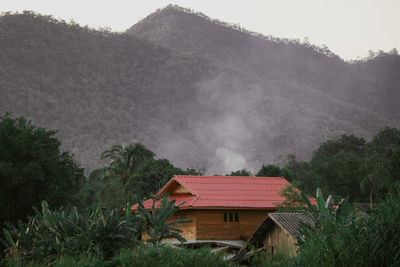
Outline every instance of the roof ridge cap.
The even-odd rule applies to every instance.
[[[266,178],[281,179],[285,179],[285,180],[287,179],[282,176],[275,176],[277,177],[269,176],[270,177],[264,176],[242,176],[224,175],[175,175],[172,177],[191,177],[198,178],[205,177],[222,178],[257,178]]]
[[[311,212],[273,212],[275,213],[271,213],[270,215],[274,215],[277,214],[275,215],[284,214],[308,214]]]

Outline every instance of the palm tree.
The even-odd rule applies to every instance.
[[[118,176],[122,177],[123,183],[125,185],[129,178],[138,168],[138,167],[148,160],[154,159],[155,155],[152,151],[148,150],[145,146],[139,143],[135,143],[127,146],[113,145],[111,149],[103,152],[101,158],[102,160],[106,159],[110,159],[109,165],[106,169],[105,176]]]
[[[104,186],[99,195],[100,206],[111,209],[114,208],[121,208],[132,195],[127,187],[128,183],[128,180],[135,176],[134,174],[143,163],[149,160],[153,160],[155,156],[153,152],[149,150],[143,145],[139,143],[135,143],[127,146],[117,145],[112,146],[112,148],[103,152],[101,158],[102,160],[106,159],[110,159],[108,166],[102,169],[101,178],[101,182]]]
[[[148,234],[149,238],[147,242],[154,244],[158,244],[165,239],[176,239],[183,243],[183,242],[187,241],[179,234],[183,232],[182,230],[176,227],[176,225],[186,223],[190,223],[193,221],[189,219],[184,219],[174,220],[170,222],[167,222],[174,213],[179,210],[179,206],[183,204],[175,205],[175,200],[169,201],[167,193],[163,198],[159,207],[156,207],[156,201],[157,200],[153,199],[152,211],[148,211],[139,200],[138,215],[142,217],[143,223],[143,230]]]

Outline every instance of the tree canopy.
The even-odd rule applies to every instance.
[[[252,175],[251,172],[245,169],[241,169],[243,170],[232,171],[230,174],[226,174],[226,176],[250,176]]]
[[[46,200],[54,207],[58,207],[69,204],[77,204],[78,200],[78,193],[85,181],[82,169],[70,153],[60,151],[60,141],[55,137],[56,131],[34,126],[32,122],[27,120],[22,117],[16,118],[12,118],[8,113],[0,117],[0,207],[1,211],[0,218],[0,222],[7,221],[14,222],[18,219],[23,219],[29,214],[33,213],[32,206],[40,206],[41,200]]]
[[[400,182],[399,168],[400,164],[400,132],[397,128],[385,127],[380,131],[368,142],[361,138],[351,135],[342,135],[338,140],[329,140],[320,145],[314,152],[312,158],[309,162],[296,160],[295,156],[290,155],[284,167],[290,171],[293,175],[293,181],[302,190],[310,194],[315,190],[317,186],[334,195],[343,197],[348,196],[351,202],[362,202],[367,201],[372,202],[378,198],[382,198],[390,191],[395,182]]]
[[[280,168],[279,166],[272,164],[268,164],[264,165],[264,163],[258,172],[257,172],[256,176],[259,177],[283,177],[290,181],[291,181],[292,175],[291,171],[286,168]]]
[[[148,198],[155,194],[170,179],[175,175],[200,175],[201,173],[194,169],[189,169],[183,170],[174,166],[166,159],[155,159],[155,154],[147,148],[142,143],[133,143],[126,146],[114,145],[110,150],[106,150],[102,155],[102,159],[112,159],[105,168],[93,170],[89,177],[90,186],[94,189],[100,189],[98,199],[101,206],[107,208],[122,208],[127,201],[134,201]],[[93,202],[94,194],[93,190],[89,190],[90,195],[89,197]]]

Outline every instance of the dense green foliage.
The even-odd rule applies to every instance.
[[[162,179],[176,171],[183,173],[198,174],[195,170],[189,169],[185,172],[174,167],[166,160],[155,160],[152,152],[139,143],[135,143],[125,147],[121,146],[113,146],[111,150],[105,151],[102,156],[106,159],[111,159],[109,166],[94,171],[90,174],[88,183],[81,182],[78,187],[71,183],[67,184],[59,182],[61,192],[56,190],[52,187],[48,188],[47,196],[52,200],[51,195],[56,194],[70,193],[69,198],[65,198],[64,202],[55,204],[68,206],[51,212],[46,201],[43,201],[41,211],[34,209],[35,214],[28,217],[27,223],[19,220],[17,226],[9,223],[3,232],[2,244],[6,246],[7,261],[11,264],[34,262],[40,264],[52,262],[62,265],[64,261],[90,262],[113,257],[122,248],[129,248],[137,246],[143,232],[147,231],[151,237],[148,242],[156,244],[166,238],[174,238],[185,241],[179,234],[181,230],[175,227],[175,224],[187,223],[187,220],[167,222],[171,215],[179,209],[173,202],[169,202],[166,197],[162,200],[160,206],[153,206],[152,211],[147,211],[142,206],[132,215],[128,199],[141,203],[139,196],[148,196],[151,192],[145,193],[140,191],[141,187],[130,181],[135,179],[141,179],[141,174],[148,174],[156,180],[140,180],[144,184],[148,183],[159,184],[160,174]],[[37,157],[44,161],[54,159],[44,154],[50,149],[39,151],[29,143],[33,142],[38,148],[47,148],[47,145],[54,145],[58,154],[59,141],[51,136],[56,132],[37,128],[28,123],[22,118],[13,120],[5,115],[0,128],[4,143],[2,152],[12,148],[24,156],[20,151],[41,152]],[[10,157],[8,165],[20,167],[34,157]],[[71,207],[76,196],[79,192],[80,205],[91,205],[81,211],[75,207]],[[159,162],[165,163],[168,172],[164,173],[162,168],[157,168]],[[31,185],[29,179],[36,181],[35,177],[25,177],[27,186]],[[100,208],[96,203],[105,204],[106,209]],[[62,175],[56,172],[50,172],[51,176]],[[77,169],[83,179],[83,170]],[[68,189],[76,189],[72,194]],[[1,165],[8,166],[4,160]],[[19,146],[13,140],[20,141]],[[32,138],[43,136],[47,138]],[[9,170],[5,167],[3,173]],[[7,136],[11,140],[4,140]],[[69,156],[68,152],[62,155]],[[20,136],[19,132],[25,134]]]
[[[183,170],[174,166],[166,159],[158,159],[156,160],[149,160],[140,168],[137,171],[129,181],[128,185],[128,191],[136,195],[140,198],[148,197],[155,194],[175,175],[203,175],[200,171],[193,169],[189,169]]]
[[[176,248],[168,246],[153,246],[143,245],[131,250],[123,250],[113,261],[119,266],[141,266],[145,267],[160,266],[176,267],[185,266],[189,267],[196,266],[200,267],[209,266],[229,266],[229,265],[220,254],[211,253],[209,248],[196,249],[196,250],[181,248]]]
[[[243,169],[241,170],[233,171],[229,174],[225,174],[228,176],[252,176],[251,172],[245,169]]]
[[[183,170],[174,166],[166,159],[155,159],[155,154],[140,143],[135,143],[127,146],[114,145],[111,149],[104,152],[102,156],[103,159],[110,159],[109,165],[104,168],[94,170],[89,176],[89,184],[88,189],[90,196],[88,201],[95,201],[98,199],[100,205],[105,208],[120,208],[128,201],[145,199],[155,195],[162,186],[175,175],[198,175],[202,174],[194,169],[189,169]],[[93,193],[97,188],[98,194]]]
[[[129,198],[133,199],[133,195],[127,189],[128,185],[133,184],[134,175],[143,164],[154,159],[155,154],[140,143],[135,143],[127,146],[115,145],[109,150],[107,150],[103,153],[101,158],[110,160],[108,166],[102,169],[101,168],[100,179],[103,185],[99,198],[100,202],[100,205],[106,208],[120,208],[127,202]],[[143,198],[141,195],[139,199]]]
[[[109,150],[107,150],[102,154],[101,159],[110,159],[109,165],[103,170],[105,171],[104,176],[118,176],[122,179],[124,184],[128,183],[127,182],[137,169],[139,168],[146,162],[154,159],[155,155],[152,151],[148,150],[145,146],[139,143],[135,143],[128,146],[115,145]]]
[[[340,213],[330,214],[330,211],[325,209],[326,213],[319,210],[317,218],[317,224],[313,227],[306,227],[304,232],[304,240],[301,244],[298,255],[294,260],[294,265],[301,266],[398,266],[400,263],[400,245],[398,241],[400,237],[400,226],[398,222],[400,219],[400,214],[398,210],[400,207],[400,187],[397,191],[388,195],[384,201],[377,206],[370,214],[359,213],[354,209],[351,213],[349,207],[344,211],[344,206]]]
[[[39,206],[42,200],[46,200],[55,208],[68,204],[77,205],[80,203],[79,192],[85,181],[82,170],[69,152],[61,152],[60,147],[60,141],[55,137],[56,131],[34,126],[31,122],[21,118],[13,118],[6,114],[0,117],[0,228],[5,220],[14,223],[19,219],[24,218],[29,214],[33,213],[32,206]]]
[[[290,181],[292,180],[293,173],[292,175],[291,171],[286,168],[281,168],[278,166],[271,164],[265,165],[263,164],[260,169],[257,173],[256,176],[261,177],[283,177]]]
[[[254,250],[254,254],[249,261],[250,266],[255,267],[284,267],[293,266],[293,259],[289,257],[284,253],[277,251],[273,255],[269,254],[265,254],[267,253],[263,250],[259,251]]]
[[[310,209],[315,218],[316,224],[312,226],[304,225],[297,257],[289,258],[283,254],[267,255],[263,252],[256,253],[250,261],[251,266],[397,266],[400,262],[400,247],[398,242],[400,230],[398,222],[400,219],[398,211],[400,207],[400,188],[389,194],[387,198],[368,214],[359,213],[351,209],[349,204],[342,204],[340,210],[336,211],[332,209],[330,197],[325,201],[319,189],[317,193],[317,206]],[[4,263],[10,266],[39,266],[44,263],[51,263],[55,266],[164,266],[229,266],[220,254],[213,254],[207,249],[194,250],[164,246],[125,244],[132,247],[118,250],[113,246],[114,253],[112,258],[106,258],[95,250],[93,254],[88,251],[78,249],[87,238],[71,235],[72,240],[62,238],[66,233],[77,232],[79,228],[73,227],[76,221],[68,224],[67,220],[74,220],[77,216],[76,210],[72,209],[69,215],[49,211],[45,204],[38,222],[31,224],[30,230],[36,233],[35,237],[41,241],[42,246],[36,247],[31,251],[40,252],[36,254],[36,258],[28,254],[28,250],[22,249],[20,243],[26,244],[31,233],[25,229],[26,225],[20,225],[20,230],[15,229],[7,239],[15,244],[9,247],[9,252],[12,252]],[[57,236],[64,242],[48,239],[47,250],[44,236]],[[53,252],[52,256],[42,257],[49,251]],[[97,228],[102,228],[105,222],[99,222]],[[42,225],[40,233],[34,226]],[[104,214],[104,220],[108,223],[108,216]],[[56,245],[62,243],[67,245],[65,247]],[[75,251],[71,249],[71,245],[77,247]],[[61,249],[57,253],[53,253],[57,248]],[[13,241],[19,238],[18,245]],[[57,230],[53,234],[49,229]],[[39,242],[31,237],[31,241]],[[109,234],[103,237],[110,238]],[[66,230],[62,233],[60,229]]]
[[[77,183],[74,195],[55,205],[73,204],[79,196],[81,205],[93,204],[84,210],[69,206],[51,212],[46,201],[42,202],[42,208],[24,222],[20,220],[16,225],[8,224],[3,233],[2,243],[7,247],[3,263],[11,266],[51,264],[55,266],[128,266],[134,264],[149,266],[156,262],[164,266],[187,266],[195,264],[224,266],[228,264],[221,255],[213,254],[207,249],[193,251],[181,248],[160,247],[161,240],[172,238],[184,242],[179,226],[191,220],[166,221],[180,208],[167,200],[167,195],[156,205],[155,200],[150,211],[144,208],[141,198],[148,198],[175,174],[200,174],[194,169],[181,170],[175,167],[166,159],[155,159],[155,154],[140,143],[135,143],[127,146],[114,146],[103,153],[103,158],[111,160],[107,166],[90,173],[88,184]],[[265,256],[258,252],[249,262],[254,266],[339,266],[370,266],[377,265],[394,266],[400,263],[400,248],[394,240],[400,239],[397,211],[400,207],[400,189],[393,189],[399,182],[400,131],[396,129],[387,127],[381,131],[369,142],[351,135],[343,135],[340,139],[323,143],[315,152],[310,162],[299,162],[291,155],[283,167],[269,164],[263,165],[257,173],[258,176],[283,176],[297,184],[305,191],[312,190],[312,186],[321,185],[325,191],[338,196],[349,196],[351,200],[377,200],[386,196],[386,200],[381,203],[368,215],[352,212],[348,204],[338,204],[336,211],[331,210],[336,198],[331,196],[325,201],[322,196],[321,190],[317,190],[317,206],[313,207],[308,203],[316,222],[314,226],[303,225],[298,254],[294,259],[281,255]],[[63,155],[59,150],[59,141],[53,137],[55,132],[36,127],[22,118],[15,119],[3,115],[1,127],[2,138],[8,137],[1,149],[17,148],[22,151],[43,153],[47,164],[48,154],[34,148],[57,148],[53,155]],[[279,193],[287,199],[281,206],[295,208],[308,202],[305,196],[301,199],[296,188],[291,184]],[[10,163],[1,166],[22,166],[35,157],[12,157]],[[61,194],[58,186],[48,188],[49,199],[55,194]],[[131,214],[129,200],[135,200],[138,204],[138,211]],[[231,173],[231,175],[251,175],[244,169]],[[140,241],[143,232],[148,234],[147,246]],[[74,162],[77,173],[83,178],[82,172]],[[3,168],[1,173],[6,173],[11,169]],[[64,154],[73,162],[68,152]],[[26,180],[36,180],[30,176]],[[100,208],[96,202],[105,208]]]
[[[124,267],[132,266],[145,267],[161,266],[172,267],[202,267],[207,266],[224,267],[231,266],[223,259],[223,255],[219,254],[211,253],[209,248],[195,249],[176,248],[168,246],[155,246],[143,244],[131,249],[123,249],[112,259],[107,261],[98,256],[92,255],[82,255],[81,257],[59,256],[52,264],[52,266],[61,267],[68,267],[72,266],[83,267],[115,267],[119,266]],[[20,258],[12,260],[9,264],[9,266],[27,266],[32,267],[41,266],[43,265],[22,260]]]
[[[400,131],[395,128],[386,127],[377,133],[369,143],[362,138],[356,137],[352,135],[344,135],[337,140],[329,140],[323,143],[314,153],[312,158],[309,162],[301,161],[297,161],[293,155],[289,157],[284,169],[289,170],[292,175],[292,182],[297,185],[300,189],[310,194],[317,189],[315,187],[321,187],[323,191],[334,195],[343,197],[348,196],[351,202],[374,202],[380,198],[383,198],[391,189],[393,184],[400,181],[399,169],[400,157]]]
[[[82,254],[97,254],[107,258],[111,257],[120,249],[134,246],[140,238],[141,232],[141,222],[139,216],[133,215],[130,211],[130,205],[127,204],[124,216],[117,210],[104,210],[94,205],[80,213],[76,207],[70,208],[65,208],[55,211],[51,211],[48,206],[47,202],[44,201],[40,212],[37,210],[35,215],[30,217],[27,223],[19,221],[17,227],[9,225],[8,230],[4,229],[5,243],[9,257],[21,258],[28,261],[33,260],[45,262],[50,262],[60,255],[78,256]]]
[[[41,211],[36,210],[35,216],[29,216],[27,224],[19,220],[17,226],[10,224],[3,231],[5,236],[1,240],[6,247],[7,262],[27,262],[50,263],[58,260],[64,256],[78,259],[83,256],[85,261],[91,255],[101,259],[111,259],[123,248],[127,249],[139,246],[142,232],[147,232],[150,238],[146,242],[154,245],[159,244],[162,240],[172,238],[182,242],[186,240],[179,234],[183,231],[176,227],[177,224],[191,222],[191,220],[175,220],[167,223],[168,219],[179,209],[179,205],[175,206],[175,201],[169,202],[166,194],[158,207],[153,206],[150,212],[141,205],[135,213],[131,213],[131,205],[127,203],[122,214],[119,209],[104,210],[95,204],[81,212],[76,207],[68,208],[63,208],[57,211],[51,211],[46,201],[43,201]]]
[[[388,194],[384,201],[367,214],[351,208],[349,203],[343,201],[341,205],[333,209],[331,200],[332,196],[325,200],[323,199],[321,190],[317,190],[317,206],[310,206],[309,212],[313,214],[315,221],[315,225],[302,224],[301,237],[298,242],[300,246],[295,257],[291,258],[279,251],[274,255],[265,255],[265,251],[256,252],[253,258],[250,260],[251,266],[279,266],[283,267],[292,266],[398,266],[400,263],[400,245],[398,241],[400,237],[400,226],[398,222],[400,219],[400,214],[398,210],[400,207],[400,186],[392,193]]]

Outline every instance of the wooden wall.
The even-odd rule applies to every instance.
[[[198,210],[181,210],[177,212],[170,218],[168,222],[178,219],[190,219],[194,222],[183,225],[178,225],[178,228],[184,231],[181,235],[187,240],[216,240],[220,239],[233,240],[238,240],[240,239],[246,241],[264,220],[268,214],[268,212],[264,210],[204,210],[200,209]],[[224,213],[234,213],[237,212],[239,216],[239,222],[224,222]],[[144,234],[142,235],[143,240],[147,240],[148,236]]]
[[[202,240],[215,239],[240,240],[247,240],[268,215],[268,211],[254,210],[197,210],[196,213],[197,221],[196,219],[197,239]],[[224,212],[238,212],[239,216],[239,222],[224,222]]]
[[[274,222],[269,229],[268,228],[267,233],[264,239],[264,246],[267,252],[275,254],[278,252],[279,253],[283,253],[290,256],[295,256],[296,254],[297,246],[295,245],[297,241],[291,236],[285,232],[278,226],[277,226]]]
[[[194,212],[189,210],[182,210],[177,212],[167,221],[170,222],[179,219],[190,219],[194,222],[182,224],[175,225],[184,232],[180,234],[187,240],[195,240],[196,238],[196,216]],[[142,233],[142,240],[146,241],[149,237],[146,233]]]
[[[180,234],[187,240],[195,240],[196,238],[196,219],[197,221],[196,215],[193,211],[189,210],[182,210],[177,212],[167,221],[169,222],[173,220],[182,219],[189,219],[193,221],[193,222],[180,225],[176,226],[184,232]]]

